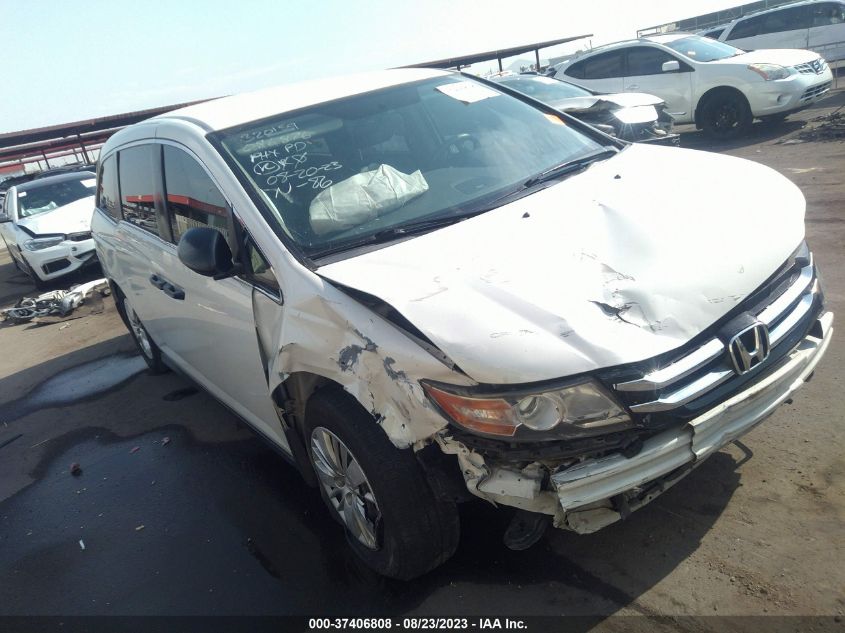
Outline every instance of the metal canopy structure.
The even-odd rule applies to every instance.
[[[592,37],[592,34],[575,36],[507,48],[431,61],[403,66],[405,68],[455,68],[459,70],[463,67],[481,62],[490,61],[494,59],[498,61],[499,70],[502,71],[502,59],[531,51],[535,52],[536,65],[539,70],[540,64],[539,50],[580,39]]]
[[[113,133],[124,127],[167,112],[205,100],[195,101],[39,128],[0,134],[0,175],[22,171],[27,163],[43,163],[45,169],[51,168],[50,159],[74,156],[77,162],[91,163],[95,161],[95,153]],[[537,67],[540,67],[540,49],[592,37],[592,33],[460,56],[408,65],[403,68],[460,68],[476,63],[494,60],[498,61],[499,70],[502,70],[502,59],[534,51]]]
[[[90,119],[15,132],[0,134],[0,173],[21,169],[24,164],[43,161],[47,168],[51,167],[49,159],[72,155],[76,155],[86,163],[94,162],[91,152],[97,149],[116,131],[124,127],[175,109],[203,101],[203,100]]]

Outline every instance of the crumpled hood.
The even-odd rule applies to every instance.
[[[803,240],[805,199],[797,187],[771,169],[751,161],[699,151],[633,144],[619,155],[548,188],[473,219],[318,269],[324,277],[379,297],[397,309],[476,381],[493,384],[521,383],[549,379],[645,359],[678,347],[719,319],[767,279]]]
[[[654,95],[643,93],[615,93],[613,94],[603,94],[591,96],[575,97],[556,101],[552,104],[555,108],[566,111],[586,110],[601,102],[608,102],[622,108],[626,108],[642,106],[657,105],[664,103],[664,100]]]
[[[811,51],[798,49],[759,49],[735,56],[726,58],[721,60],[715,60],[708,64],[740,64],[763,63],[775,64],[787,67],[810,62],[820,56],[816,53]]]
[[[16,223],[37,235],[50,234],[67,234],[91,230],[91,222],[94,209],[94,196],[89,196],[63,206],[31,217],[21,219]]]

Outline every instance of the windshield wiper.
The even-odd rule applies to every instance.
[[[473,216],[478,215],[484,211],[474,211],[468,213],[445,216],[400,225],[380,230],[359,240],[344,243],[310,254],[310,259],[317,259],[338,253],[369,245],[385,243],[399,239],[403,237],[427,232],[456,223]]]
[[[561,163],[543,171],[527,180],[523,184],[523,188],[530,188],[538,184],[549,181],[582,169],[586,167],[592,163],[604,158],[617,154],[619,150],[613,149],[603,149],[581,157],[577,159]]]

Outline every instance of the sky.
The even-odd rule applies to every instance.
[[[0,0],[0,41],[2,45],[0,97],[0,133],[9,132],[253,90],[283,83],[397,66],[592,32],[592,45],[635,36],[637,29],[738,5],[738,0],[519,0],[417,0],[166,0]],[[540,51],[544,57],[561,55],[585,46],[587,40]]]

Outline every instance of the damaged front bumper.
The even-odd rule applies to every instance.
[[[554,515],[554,526],[580,533],[593,532],[621,519],[651,501],[682,478],[709,456],[746,433],[769,416],[808,380],[828,347],[832,334],[833,312],[827,312],[818,317],[816,325],[770,372],[752,385],[680,426],[676,425],[645,440],[634,454],[628,447],[613,449],[607,454],[561,465],[560,458],[540,455],[521,468],[501,454],[498,458],[483,449],[476,450],[467,439],[448,433],[438,434],[435,438],[442,452],[457,458],[467,490],[477,497],[530,512]],[[520,458],[522,466],[528,462]]]
[[[618,453],[587,460],[552,474],[550,480],[559,502],[554,525],[581,533],[593,532],[620,519],[649,502],[679,480],[714,452],[745,434],[771,414],[808,380],[829,345],[832,334],[833,312],[827,312],[819,318],[821,337],[808,336],[767,376],[752,386],[678,428],[667,430],[645,441],[641,450],[635,456],[628,458]]]

